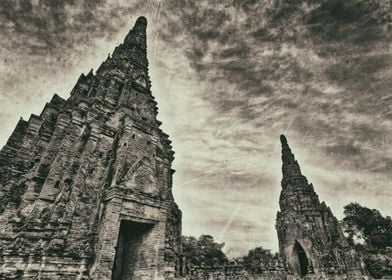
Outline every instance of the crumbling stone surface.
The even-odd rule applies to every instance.
[[[306,177],[302,175],[299,165],[291,151],[286,138],[282,134],[281,138],[282,146],[282,166],[283,178],[281,182],[282,188],[279,202],[281,211],[277,215],[276,227],[279,241],[280,255],[288,264],[289,270],[296,275],[326,279],[333,279],[333,277],[349,277],[346,279],[361,279],[364,274],[364,270],[362,266],[362,261],[356,251],[347,242],[340,227],[338,221],[323,201],[321,204],[312,184],[309,184]]]
[[[119,267],[136,279],[170,279],[176,276],[179,265],[181,226],[181,212],[175,203],[172,194],[172,173],[171,164],[174,158],[171,143],[167,135],[159,127],[161,123],[157,119],[157,104],[151,93],[151,84],[148,74],[146,34],[147,20],[141,16],[125,39],[101,65],[95,74],[81,75],[67,100],[55,95],[39,116],[32,115],[28,121],[20,120],[0,154],[0,279],[112,279],[113,272],[118,274]],[[136,229],[142,229],[130,237],[120,232],[121,223],[134,223]],[[116,259],[120,254],[115,247],[138,248],[133,255]]]
[[[212,280],[289,280],[352,280],[367,280],[372,279],[366,275],[349,273],[350,274],[336,274],[336,273],[325,275],[318,275],[314,273],[310,273],[306,275],[299,275],[296,271],[291,269],[288,262],[285,262],[284,256],[280,256],[273,261],[265,264],[260,263],[260,268],[259,272],[253,272],[247,271],[244,264],[241,260],[243,258],[238,258],[222,266],[210,267],[204,265],[198,266],[187,264],[182,278],[178,279],[187,280],[203,280],[207,279]]]

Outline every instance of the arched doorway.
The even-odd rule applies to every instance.
[[[112,271],[112,280],[146,279],[148,278],[141,278],[137,275],[148,269],[148,256],[149,252],[145,249],[148,235],[151,231],[154,225],[152,224],[142,223],[124,220],[121,220],[119,235],[116,249],[116,253]]]
[[[306,275],[308,274],[308,270],[309,262],[305,252],[301,245],[296,241],[294,247],[294,253],[297,258],[298,262],[298,270],[301,277]]]

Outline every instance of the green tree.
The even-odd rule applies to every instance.
[[[363,241],[363,244],[355,244],[358,251],[360,251],[369,274],[376,279],[391,279],[392,275],[392,252],[386,247],[392,247],[392,222],[389,216],[384,217],[378,210],[365,207],[357,203],[350,203],[344,207],[344,212],[343,227],[345,231],[349,236],[349,240],[353,245],[356,238]]]
[[[268,268],[269,264],[275,259],[274,255],[268,250],[261,247],[256,247],[256,248],[249,250],[247,255],[243,257],[244,265],[245,269],[251,273],[255,274],[260,273],[265,269]]]
[[[345,217],[343,219],[345,231],[349,236],[349,239],[361,239],[364,241],[364,245],[370,249],[372,248],[379,249],[384,249],[392,246],[392,221],[390,216],[383,217],[378,210],[365,207],[357,203],[350,203],[344,207],[344,213]]]
[[[183,253],[189,262],[195,265],[201,265],[203,264],[210,267],[223,265],[227,263],[227,258],[223,251],[224,243],[216,243],[212,236],[203,234],[197,239],[192,236],[183,236],[182,239]]]

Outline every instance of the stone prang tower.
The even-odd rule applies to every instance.
[[[324,202],[320,203],[318,196],[315,192],[312,184],[309,184],[306,177],[302,175],[299,165],[290,149],[285,136],[281,134],[282,154],[282,169],[283,177],[281,183],[282,189],[279,202],[281,211],[277,215],[276,227],[279,241],[280,255],[284,258],[288,265],[291,272],[301,277],[324,279],[340,279],[339,276],[347,276],[347,279],[362,279],[362,275],[361,262],[356,252],[346,241],[338,221]]]
[[[7,143],[0,152],[0,279],[165,279],[175,278],[180,251],[181,225],[181,213],[172,196],[172,171],[173,152],[167,135],[159,128],[161,123],[157,119],[157,104],[151,93],[148,69],[146,35],[147,19],[141,16],[125,39],[101,65],[95,74],[81,75],[67,100],[55,95],[39,116],[33,114],[28,121],[20,120]]]

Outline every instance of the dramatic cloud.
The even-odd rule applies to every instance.
[[[237,255],[259,245],[277,250],[277,240],[274,227],[280,188],[280,153],[279,134],[285,133],[306,175],[314,184],[320,198],[330,205],[336,215],[342,218],[342,207],[353,200],[391,215],[388,197],[392,195],[391,181],[392,155],[391,141],[392,113],[392,6],[387,0],[312,0],[248,1],[226,0],[219,1],[157,0],[141,1],[21,0],[17,1],[5,0],[0,7],[0,76],[0,100],[3,105],[0,115],[2,125],[1,144],[5,142],[20,116],[27,118],[30,113],[38,113],[55,91],[66,98],[80,73],[96,68],[122,39],[139,15],[147,15],[149,22],[149,54],[153,92],[157,98],[164,129],[171,135],[176,153],[174,187],[175,197],[184,213],[183,233],[196,235],[208,233],[225,242],[229,255]]]

